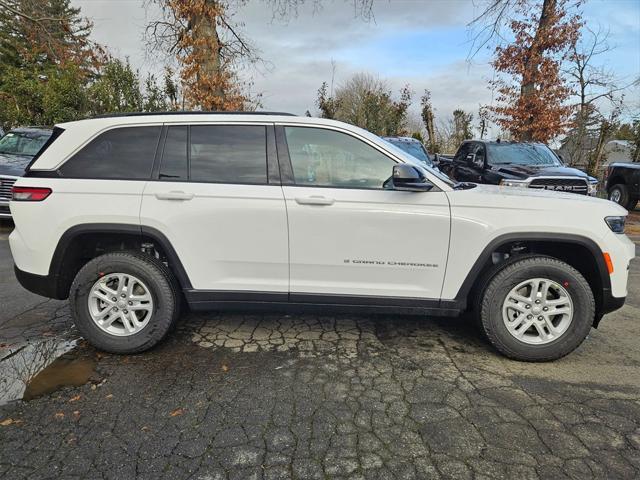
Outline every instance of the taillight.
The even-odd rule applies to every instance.
[[[47,198],[52,192],[51,188],[33,187],[28,187],[14,186],[12,189],[12,201],[41,201]]]

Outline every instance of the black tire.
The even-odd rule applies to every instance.
[[[628,209],[628,204],[629,206],[631,200],[628,187],[624,184],[616,184],[609,188],[608,193],[608,199]]]
[[[135,252],[119,252],[106,254],[93,259],[83,266],[77,274],[71,286],[69,300],[72,317],[81,335],[98,349],[113,353],[122,354],[139,353],[152,347],[162,340],[179,317],[181,298],[176,282],[168,268],[158,260],[148,255]],[[129,336],[116,336],[104,331],[95,324],[89,312],[88,299],[91,288],[99,278],[110,273],[123,273],[133,275],[143,281],[148,287],[154,302],[154,309],[148,324],[140,331]]]
[[[629,212],[634,211],[637,205],[638,201],[638,199],[630,199],[630,200],[626,206],[625,207]]]
[[[551,257],[533,255],[507,262],[504,267],[498,269],[478,295],[480,303],[477,310],[482,333],[496,349],[509,358],[523,361],[538,362],[556,360],[568,354],[577,348],[587,336],[592,326],[595,313],[595,302],[592,290],[583,276],[575,269],[566,263]],[[507,294],[518,284],[532,278],[546,278],[561,284],[571,298],[574,310],[571,323],[566,331],[556,339],[546,344],[535,345],[522,342],[509,333],[502,318],[502,307]]]

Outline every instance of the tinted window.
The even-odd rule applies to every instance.
[[[543,165],[560,166],[562,165],[553,152],[547,146],[542,144],[522,143],[490,143],[488,146],[489,159],[491,164],[511,164],[534,165]]]
[[[146,179],[150,178],[161,127],[129,127],[113,129],[101,134],[65,163],[60,169],[63,176],[81,178],[95,178]]]
[[[468,154],[471,153],[473,145],[470,141],[461,145],[455,155],[454,158],[455,161],[461,162],[465,161]]]
[[[40,149],[48,139],[50,136],[50,132],[41,133],[11,131],[0,139],[0,154],[11,154],[29,156],[34,156]]]
[[[266,133],[266,128],[262,126],[191,126],[190,153],[190,177],[191,181],[234,183],[267,184]]]
[[[393,166],[395,162],[377,150],[365,143],[349,135],[331,130],[305,127],[285,127],[287,141],[296,184],[333,187],[368,188],[383,188],[383,184],[391,175]]]
[[[188,178],[187,141],[188,126],[170,126],[167,131],[159,175],[160,180],[186,181]]]

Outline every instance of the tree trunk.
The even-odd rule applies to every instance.
[[[520,95],[520,99],[523,105],[528,105],[531,97],[535,95],[535,91],[536,85],[535,81],[542,57],[540,44],[546,33],[556,9],[557,4],[557,0],[544,0],[541,14],[533,41],[528,50],[527,57],[525,61]],[[535,120],[533,116],[529,116],[526,122],[526,126],[519,140],[524,141],[533,141],[533,125]]]
[[[437,143],[434,124],[434,117],[433,112],[430,108],[426,115],[426,128],[429,140],[429,147],[431,151],[430,153],[436,153],[435,151],[437,148]]]
[[[193,53],[199,64],[199,68],[196,77],[196,83],[201,88],[206,86],[209,91],[200,96],[204,101],[201,107],[206,110],[213,110],[218,109],[224,102],[224,95],[223,82],[221,81],[222,67],[221,51],[222,47],[217,30],[216,17],[204,15],[193,15],[190,21],[195,42]],[[217,0],[205,0],[208,5],[217,6]]]

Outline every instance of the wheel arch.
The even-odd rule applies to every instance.
[[[457,294],[454,301],[466,309],[468,299],[472,298],[479,281],[489,269],[509,258],[523,253],[544,255],[554,257],[567,263],[578,270],[585,278],[591,287],[596,303],[596,318],[594,323],[595,327],[607,308],[606,301],[610,296],[611,282],[602,250],[592,239],[580,235],[568,234],[552,234],[537,232],[529,233],[511,233],[502,235],[494,239],[485,247],[468,273]],[[501,260],[494,261],[494,254],[501,256]]]
[[[607,179],[607,191],[609,192],[614,186],[619,185],[627,185],[626,179],[621,175],[615,175]]]
[[[71,227],[63,233],[58,242],[51,261],[47,278],[51,284],[47,296],[58,299],[66,299],[73,279],[82,266],[88,261],[101,254],[115,251],[140,250],[149,244],[167,264],[182,289],[188,289],[192,287],[188,276],[173,246],[167,237],[160,231],[152,227],[129,224],[99,223],[78,225]]]

